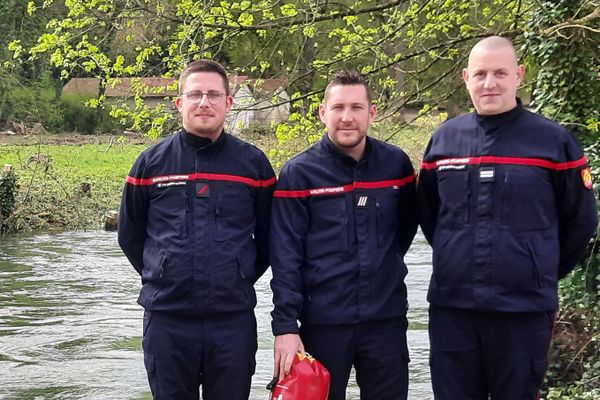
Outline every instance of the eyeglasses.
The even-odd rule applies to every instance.
[[[183,96],[187,96],[188,101],[192,104],[200,104],[204,96],[206,96],[210,104],[214,105],[218,103],[225,94],[221,92],[211,90],[205,93],[201,91],[192,91],[180,94]]]

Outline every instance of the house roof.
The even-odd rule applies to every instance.
[[[134,93],[133,89],[134,79],[139,79],[142,84],[148,88],[149,93],[143,93],[141,97],[164,97],[168,96],[175,97],[178,93],[178,89],[172,90],[167,89],[176,82],[176,78],[164,77],[143,77],[141,78],[120,78],[119,83],[113,86],[108,84],[104,93],[108,97],[132,97]],[[271,78],[258,80],[252,79],[244,75],[233,75],[230,79],[230,85],[232,94],[236,93],[242,85],[246,85],[251,91],[255,97],[259,98],[270,97],[276,94],[279,89],[285,86],[287,82],[287,78]],[[63,88],[63,93],[96,96],[98,93],[100,80],[97,78],[72,78],[67,82]],[[164,91],[155,94],[151,89],[164,88]]]
[[[177,90],[171,90],[167,88],[175,82],[176,78],[156,77],[138,78],[141,84],[148,88],[148,93],[142,94],[142,97],[154,97],[177,96]],[[96,78],[71,78],[63,88],[63,93],[88,95],[95,96],[98,94],[100,80]],[[107,85],[105,92],[106,97],[132,97],[134,93],[133,88],[135,78],[121,78],[115,86]],[[163,92],[157,93],[153,92],[152,89],[157,89],[164,88]]]
[[[98,94],[99,80],[96,78],[72,78],[64,85],[63,89],[63,93],[73,94],[90,95],[95,96]]]
[[[143,78],[121,78],[120,83],[114,86],[108,85],[106,89],[106,97],[131,97],[134,93],[133,89],[135,80],[139,79],[140,83],[149,91],[141,96],[143,97],[164,97],[168,96],[173,97],[177,96],[179,90],[167,89],[176,82],[176,78],[158,77],[145,77]],[[163,89],[159,92],[154,92],[153,89]]]
[[[287,78],[251,79],[246,76],[234,76],[235,82],[233,93],[235,94],[241,85],[244,84],[248,87],[256,99],[271,97],[278,94],[278,91],[283,90],[287,82]]]

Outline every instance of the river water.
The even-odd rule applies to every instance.
[[[8,237],[0,241],[0,399],[36,400],[55,399],[151,399],[146,379],[141,348],[142,308],[135,303],[140,286],[139,278],[118,247],[115,233],[99,231]],[[408,340],[411,359],[409,399],[414,400],[431,399],[428,365],[427,310],[425,296],[431,269],[431,252],[422,236],[417,236],[406,258],[409,271],[407,282],[410,306]],[[250,398],[254,400],[267,399],[268,394],[265,388],[272,374],[272,339],[269,317],[271,296],[268,284],[270,276],[269,271],[257,283],[258,305],[256,310],[259,333],[259,349],[257,355],[257,369]],[[352,379],[348,389],[348,400],[358,399],[358,389]]]

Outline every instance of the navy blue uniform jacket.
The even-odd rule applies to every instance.
[[[333,324],[352,323],[405,316],[407,307],[404,279],[407,272],[403,258],[411,243],[417,228],[416,208],[415,173],[408,157],[398,148],[367,137],[365,154],[359,162],[339,152],[326,135],[319,142],[287,163],[281,172],[273,202],[271,237],[272,286],[274,306],[272,328],[275,335],[298,332],[298,319],[304,324]]]
[[[582,255],[597,225],[597,212],[587,162],[577,141],[566,129],[551,121],[524,109],[520,103],[515,109],[495,116],[481,116],[473,113],[455,118],[444,123],[433,136],[427,148],[419,177],[418,191],[422,229],[433,250],[433,272],[428,295],[431,305],[506,312],[544,312],[557,310],[557,281],[571,270]]]
[[[253,284],[268,267],[268,236],[271,201],[276,179],[266,156],[257,148],[223,132],[215,142],[192,135],[183,130],[144,151],[135,162],[127,179],[122,198],[118,237],[121,248],[141,277],[143,286],[138,301],[146,310],[208,316],[217,313],[251,310],[257,304]]]

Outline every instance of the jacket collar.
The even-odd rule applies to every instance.
[[[358,161],[340,151],[338,147],[332,142],[327,133],[325,133],[322,139],[322,143],[325,150],[329,152],[333,157],[342,161],[347,164],[354,165],[358,163],[363,162],[368,158],[372,150],[372,145],[370,137],[367,135],[366,137],[365,150],[360,160]]]
[[[524,107],[520,98],[516,98],[517,103],[516,107],[510,110],[500,114],[492,115],[482,115],[475,113],[478,124],[482,125],[486,130],[494,129],[511,122],[518,118],[524,111]]]
[[[184,143],[190,146],[196,150],[208,150],[220,148],[225,142],[227,133],[223,130],[214,142],[207,138],[197,136],[188,132],[183,128],[180,130],[180,135]]]

